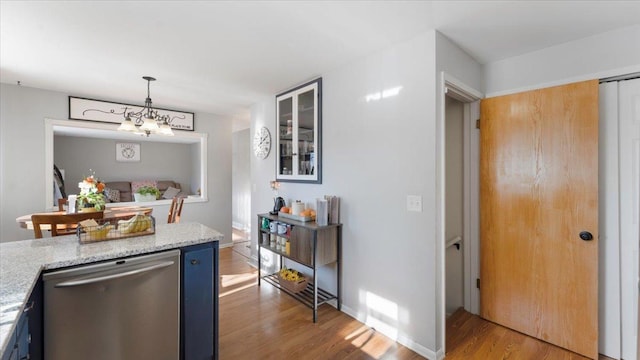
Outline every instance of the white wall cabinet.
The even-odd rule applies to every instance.
[[[277,136],[276,177],[277,181],[292,182],[321,183],[321,89],[322,79],[320,78],[276,96],[276,132]]]

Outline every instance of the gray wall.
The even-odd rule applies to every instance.
[[[115,158],[116,143],[123,142],[122,140],[87,138],[67,136],[54,136],[54,162],[60,170],[65,169],[65,190],[67,194],[77,194],[79,190],[77,186],[82,177],[90,175],[89,169],[93,170],[98,178],[103,182],[118,181],[149,180],[171,180],[180,183],[184,192],[191,194],[197,192],[197,187],[192,190],[191,185],[194,173],[192,157],[192,148],[199,148],[198,144],[182,144],[149,142],[147,141],[139,142],[141,160],[137,162],[117,162]]]
[[[250,231],[251,217],[251,175],[250,170],[251,152],[250,129],[244,129],[233,133],[232,148],[232,216],[233,226],[239,229]]]
[[[45,210],[44,151],[44,118],[64,119],[68,117],[68,94],[37,89],[21,86],[0,84],[0,242],[33,238],[33,232],[19,228],[15,221],[18,216]],[[224,234],[226,239],[220,245],[231,243],[231,120],[212,114],[196,112],[196,132],[208,133],[207,152],[208,186],[208,202],[185,204],[182,215],[182,221],[196,221],[215,229]],[[168,211],[168,205],[154,207],[154,214],[159,223],[165,222]],[[130,103],[136,100],[126,99],[104,99]],[[80,97],[85,94],[72,94]]]

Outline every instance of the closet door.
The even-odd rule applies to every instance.
[[[622,359],[637,359],[640,354],[637,354],[638,344],[638,304],[639,300],[638,291],[640,231],[640,92],[640,79],[619,81],[619,132],[620,204],[620,251],[621,285]]]
[[[480,213],[481,255],[481,317],[594,359],[598,354],[598,80],[577,83],[486,99],[481,101]]]

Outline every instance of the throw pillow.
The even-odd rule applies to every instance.
[[[120,202],[120,191],[118,190],[108,188],[104,188],[104,193],[107,199],[111,202]]]
[[[180,191],[181,190],[173,187],[168,187],[166,191],[164,193],[162,197],[165,199],[171,199],[177,195]]]
[[[132,181],[131,184],[131,189],[133,194],[135,194],[137,189],[143,186],[152,186],[157,188],[157,181],[153,180],[145,180],[141,181]]]

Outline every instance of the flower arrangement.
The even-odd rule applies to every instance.
[[[284,267],[278,273],[279,282],[280,286],[289,291],[295,294],[300,292],[306,289],[308,281],[301,273],[295,270]]]
[[[80,189],[80,193],[77,198],[78,199],[80,208],[93,206],[98,212],[105,209],[105,197],[103,193],[105,187],[104,183],[100,182],[95,176],[95,174],[90,168],[91,175],[84,178],[78,185]]]

